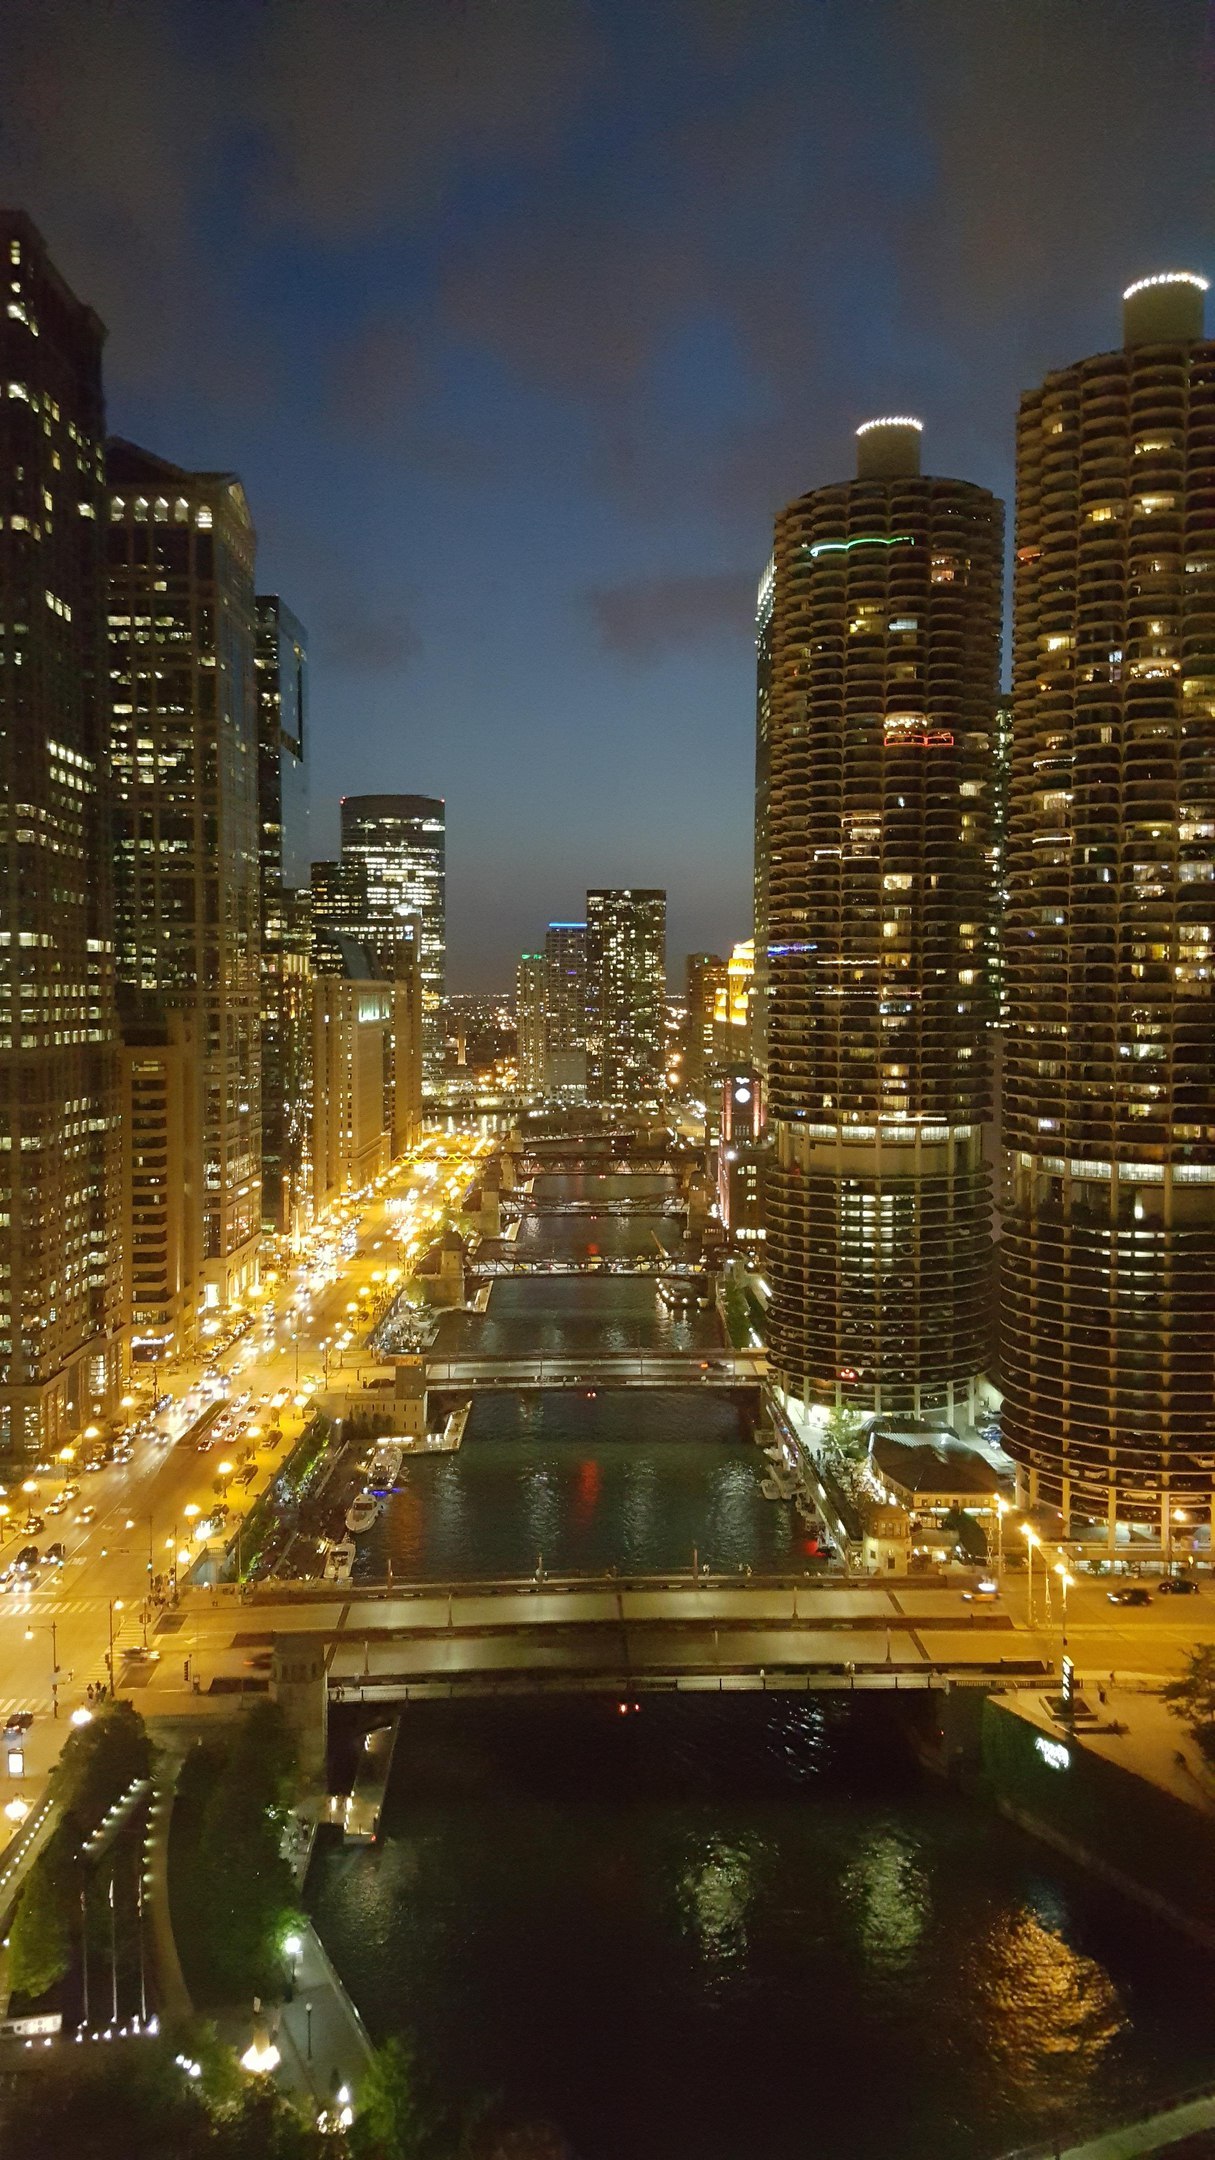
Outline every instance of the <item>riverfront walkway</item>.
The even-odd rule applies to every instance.
[[[1138,2160],[1138,2156],[1175,2152],[1187,2141],[1215,2129],[1215,2094],[1208,2092],[1185,2099],[1130,2124],[1112,2128],[1082,2142],[1063,2144],[1061,2139],[1036,2144],[1003,2156],[1003,2160]],[[1215,2144],[1203,2142],[1202,2151],[1215,2151]]]

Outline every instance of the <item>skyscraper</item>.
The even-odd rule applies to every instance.
[[[704,1098],[716,1061],[716,1015],[718,996],[725,1000],[727,993],[727,965],[718,954],[692,953],[685,957],[685,992],[687,1015],[684,1033],[682,1079],[685,1089]]]
[[[242,486],[232,473],[186,471],[125,441],[113,441],[108,450],[111,715],[118,963],[124,1010],[141,1030],[155,1012],[180,1010],[196,1016],[196,1160],[189,1175],[189,1200],[197,1230],[198,1294],[203,1307],[225,1307],[255,1283],[261,1226],[260,1004],[260,880],[258,806],[258,716],[255,677],[254,534]]]
[[[445,993],[446,920],[445,915],[445,807],[444,800],[415,795],[366,795],[343,797],[341,807],[341,845],[343,864],[355,865],[365,881],[366,916],[357,933],[378,972],[391,976],[390,948],[400,934],[398,924],[411,915],[420,919],[424,1069],[429,1080],[439,1077],[443,1060],[441,1008]]]
[[[656,889],[600,890],[587,893],[586,985],[587,1007],[587,1091],[589,1100],[608,1103],[656,1103],[665,1090],[666,1050],[666,893]]]
[[[576,1102],[585,1099],[587,1075],[586,964],[586,922],[553,922],[548,925],[545,942],[545,1026],[548,1094],[556,1101]]]
[[[1156,1518],[1167,1549],[1173,1500],[1212,1502],[1212,1404],[1215,1394],[1215,343],[1203,340],[1203,279],[1183,273],[1143,279],[1124,294],[1124,345],[1054,372],[1022,401],[1018,434],[1013,730],[1003,962],[1008,1016],[1004,1113],[1009,1179],[1001,1268],[1005,1439],[1036,1495],[1108,1520]]]
[[[890,418],[858,430],[858,478],[803,495],[777,517],[760,704],[765,741],[756,848],[764,852],[767,1087],[774,1153],[768,1188],[772,1364],[786,1389],[805,1400],[890,1411],[967,1407],[988,1360],[990,1216],[980,1136],[988,1092],[986,1025],[990,787],[999,648],[1002,506],[980,487],[920,475],[920,423]]]
[[[524,1095],[535,1096],[545,1093],[547,1079],[545,1008],[546,962],[542,953],[523,953],[519,961],[516,980],[516,1018],[518,1038],[518,1065],[519,1085]]]
[[[112,1395],[120,1379],[119,1087],[105,784],[102,325],[61,280],[36,229],[23,214],[5,211],[0,218],[7,301],[0,315],[0,975],[0,1450],[48,1454]]]
[[[311,1091],[310,849],[308,775],[308,686],[306,633],[277,595],[257,597],[258,786],[261,893],[261,1015],[262,1227],[269,1234],[289,1234],[302,1228],[310,1192],[308,1158]]]

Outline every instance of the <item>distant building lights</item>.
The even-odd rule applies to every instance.
[[[858,426],[855,432],[858,438],[866,435],[873,430],[893,427],[910,428],[919,433],[923,433],[924,423],[914,416],[902,415],[892,415],[872,419]]]
[[[1127,287],[1122,295],[1124,302],[1146,289],[1177,284],[1188,284],[1204,293],[1209,290],[1209,280],[1199,274],[1188,271],[1174,271],[1151,275],[1138,280]]]

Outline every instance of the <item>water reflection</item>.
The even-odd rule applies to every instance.
[[[462,2096],[493,2088],[559,2121],[581,2160],[903,2160],[983,2160],[1085,2118],[1118,2119],[1144,2092],[1198,2081],[1215,2055],[1207,2027],[1210,1963],[975,1803],[918,1781],[890,1698],[826,1703],[751,1697],[643,1698],[640,1714],[619,1717],[614,1701],[409,1706],[378,1852],[323,1852],[308,1893],[330,1949],[375,2033],[411,2029],[444,2088]],[[1040,1917],[1045,1889],[1059,1925]]]

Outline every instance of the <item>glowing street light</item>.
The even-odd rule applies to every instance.
[[[1028,1623],[1032,1628],[1034,1622],[1033,1579],[1033,1556],[1040,1543],[1037,1534],[1031,1526],[1025,1524],[1023,1531],[1027,1547],[1028,1587],[1027,1609]]]

